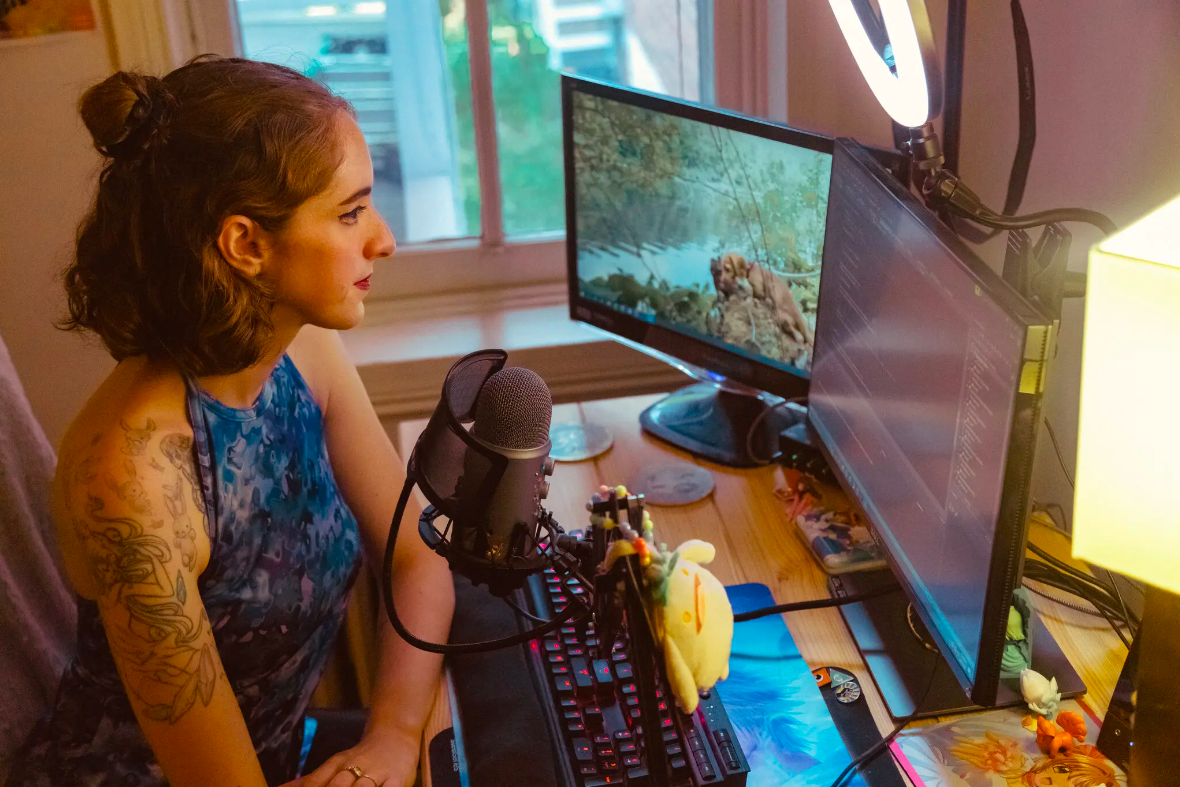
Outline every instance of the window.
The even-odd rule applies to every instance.
[[[318,80],[354,104],[359,125],[369,143],[375,171],[374,201],[403,246],[448,239],[480,236],[488,246],[564,231],[564,212],[559,73],[563,70],[710,103],[712,94],[712,0],[235,0],[243,56],[287,64]]]

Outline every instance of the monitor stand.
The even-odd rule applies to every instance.
[[[929,692],[916,717],[924,718],[989,709],[974,704],[963,690],[944,658],[924,645],[933,641],[919,617],[914,615],[907,619],[908,599],[903,592],[884,595],[864,602],[842,606],[840,610],[892,718],[898,720],[909,716],[931,680],[931,670],[937,670]],[[1085,685],[1038,616],[1034,612],[1032,629],[1033,669],[1048,677],[1055,677],[1063,697],[1079,696],[1085,692]],[[862,593],[896,582],[890,570],[855,572],[830,577],[829,584],[834,596]],[[1017,680],[1001,681],[995,708],[1024,705]],[[910,628],[911,619],[917,635]]]
[[[740,392],[724,388],[714,383],[698,383],[678,390],[644,410],[640,416],[641,425],[646,432],[694,455],[731,467],[755,467],[769,463],[777,451],[779,434],[803,416],[785,407],[777,407],[760,420],[756,434],[752,437],[753,457],[747,449],[747,436],[758,416],[773,407],[753,392]]]

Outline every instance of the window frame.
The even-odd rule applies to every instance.
[[[524,300],[535,299],[536,287],[566,281],[565,232],[534,236],[507,237],[504,230],[487,5],[487,0],[467,0],[466,11],[476,149],[479,176],[481,236],[400,245],[393,263],[395,274],[376,278],[369,303],[445,297],[483,290],[522,291]],[[702,36],[713,38],[713,60],[701,67],[712,74],[715,105],[743,113],[785,120],[785,33],[786,3],[780,0],[725,0],[723,13],[715,13],[715,0],[702,20]],[[100,0],[109,15],[115,67],[163,74],[203,52],[240,56],[241,40],[235,0]]]

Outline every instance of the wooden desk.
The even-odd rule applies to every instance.
[[[586,525],[585,503],[600,484],[624,484],[647,464],[681,460],[704,465],[714,474],[715,493],[700,502],[682,507],[649,506],[659,539],[671,547],[691,537],[701,538],[714,544],[718,555],[709,568],[724,585],[755,582],[768,586],[778,604],[827,597],[826,576],[809,553],[772,492],[783,483],[781,472],[775,465],[749,470],[735,470],[707,463],[641,434],[638,414],[660,396],[641,396],[555,406],[553,423],[595,422],[608,427],[614,435],[614,447],[598,457],[579,463],[558,463],[547,503],[559,523],[568,530]],[[1098,715],[1104,715],[1127,651],[1105,621],[1033,595],[1033,604],[1090,690],[1085,699]],[[786,614],[785,621],[804,659],[813,667],[833,664],[864,678],[869,673],[836,608]],[[894,727],[872,680],[862,680],[863,690],[883,735]],[[451,724],[446,689],[441,691],[425,735],[425,742]],[[1062,559],[1068,559],[1068,544],[1063,537],[1046,528],[1036,527],[1032,539]],[[402,423],[399,434],[399,449],[407,459],[426,420]],[[430,785],[424,746],[423,773],[426,786]]]

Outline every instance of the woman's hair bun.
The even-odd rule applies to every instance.
[[[79,112],[94,141],[95,148],[105,156],[119,160],[136,160],[159,138],[170,117],[174,100],[160,78],[131,72],[119,71],[85,91],[79,103]]]

